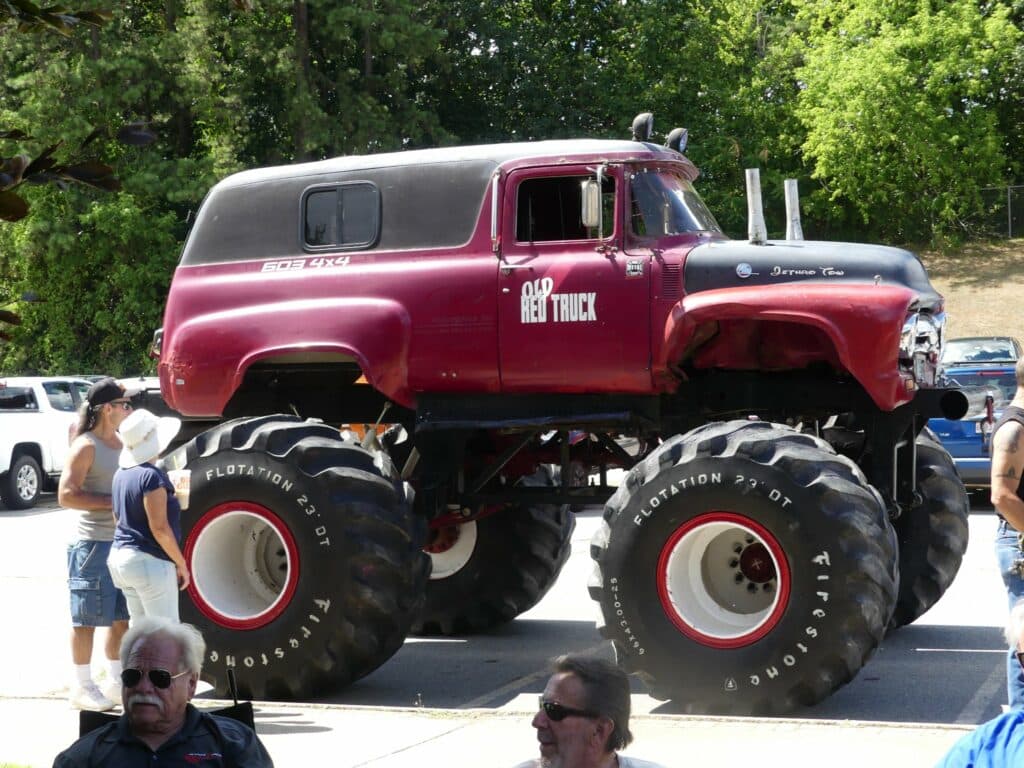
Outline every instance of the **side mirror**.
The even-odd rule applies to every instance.
[[[601,194],[600,186],[595,179],[591,178],[581,181],[581,197],[582,201],[581,220],[584,227],[596,229],[600,237],[602,223]]]

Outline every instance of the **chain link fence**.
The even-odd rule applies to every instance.
[[[1024,237],[1024,185],[1007,185],[1007,186],[983,188],[981,192],[984,208],[983,214],[971,221],[972,228],[976,228],[976,234],[985,237]]]

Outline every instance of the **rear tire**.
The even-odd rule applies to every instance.
[[[640,674],[657,698],[672,698],[685,712],[781,713],[822,700],[853,677],[880,642],[896,601],[896,542],[881,499],[852,461],[836,455],[823,440],[766,422],[735,421],[708,425],[669,440],[633,468],[605,508],[604,521],[591,546],[597,570],[590,588],[603,613],[602,634],[613,641],[618,660],[628,670]]]
[[[891,629],[910,624],[930,609],[942,596],[954,580],[967,548],[969,536],[969,499],[950,455],[937,440],[924,432],[917,437],[917,489],[922,501],[920,505],[904,512],[894,523],[899,545],[900,583],[896,607],[890,622]]]
[[[428,551],[432,550],[433,571],[427,589],[423,613],[415,625],[414,632],[427,635],[450,635],[475,633],[506,623],[536,605],[555,582],[570,553],[570,540],[575,521],[567,506],[539,504],[535,505],[513,505],[472,522],[433,531]],[[524,485],[554,485],[550,470],[545,467],[520,482]]]
[[[42,488],[43,478],[39,465],[32,456],[24,454],[15,458],[11,465],[0,490],[0,494],[6,507],[12,510],[21,510],[33,507],[37,501]]]
[[[192,474],[189,509],[182,513],[183,547],[194,581],[181,605],[182,620],[197,624],[208,642],[203,675],[222,696],[228,693],[227,668],[235,669],[240,690],[245,697],[295,699],[338,689],[373,671],[397,651],[421,608],[429,564],[422,550],[426,524],[412,513],[411,497],[386,454],[369,452],[354,441],[343,441],[336,429],[283,415],[226,422],[195,438],[164,460],[169,467],[185,464]]]

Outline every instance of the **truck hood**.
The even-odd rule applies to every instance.
[[[769,241],[761,246],[742,241],[716,241],[699,245],[692,249],[686,259],[684,271],[684,291],[688,294],[715,289],[800,282],[837,285],[875,283],[905,286],[918,293],[917,310],[938,310],[942,305],[942,298],[931,285],[924,267],[916,255],[907,250],[879,245],[816,241]]]

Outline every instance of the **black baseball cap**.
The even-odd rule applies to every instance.
[[[91,407],[96,407],[123,398],[131,398],[140,393],[139,389],[127,390],[112,377],[106,377],[94,382],[87,392],[86,399]]]

